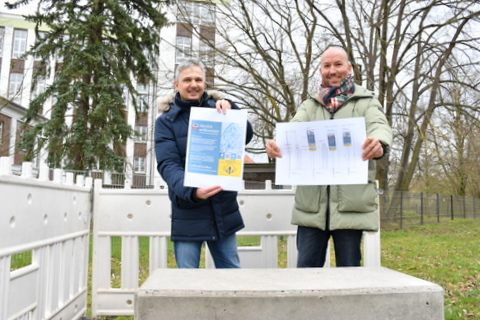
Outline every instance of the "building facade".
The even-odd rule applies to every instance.
[[[136,132],[135,136],[126,143],[125,150],[125,161],[124,174],[135,184],[153,184],[153,180],[157,175],[153,139],[154,125],[157,115],[157,100],[173,91],[174,72],[177,65],[189,57],[200,57],[207,67],[207,83],[212,87],[214,80],[214,57],[211,44],[215,42],[215,5],[193,1],[181,1],[175,6],[164,8],[171,23],[160,31],[160,55],[156,58],[158,63],[156,68],[157,82],[146,85],[137,85],[139,94],[137,103],[140,108],[136,114],[130,97],[125,97],[128,108],[127,121]],[[21,15],[1,12],[0,18],[0,156],[12,156],[15,165],[19,165],[23,160],[23,151],[17,148],[21,131],[22,119],[32,98],[44,91],[53,81],[53,71],[51,78],[39,78],[32,91],[32,79],[39,61],[33,56],[22,56],[35,42],[35,24],[24,20]],[[49,119],[51,101],[47,101],[42,109],[41,119]],[[47,154],[42,152],[33,163],[35,167],[46,160]],[[53,68],[62,61],[60,57],[52,57],[48,64]]]
[[[0,13],[0,18],[0,156],[10,156],[13,160],[14,164],[19,164],[24,160],[25,152],[19,146],[19,142],[22,131],[23,124],[22,119],[25,114],[32,96],[33,97],[45,88],[45,78],[37,86],[37,90],[31,90],[31,86],[33,71],[38,61],[33,57],[24,58],[22,56],[34,42],[35,38],[34,25],[26,21],[20,15]],[[36,167],[42,159],[39,157],[35,162]],[[47,119],[41,115],[39,121]]]

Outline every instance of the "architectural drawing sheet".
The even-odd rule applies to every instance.
[[[366,138],[365,118],[355,118],[306,122],[277,123],[276,132],[276,140],[283,158],[276,158],[276,184],[291,185],[329,185],[352,184],[366,184],[368,180],[368,162],[361,159],[362,150],[361,146]]]
[[[205,108],[196,107],[191,108],[187,146],[186,166],[184,182],[184,186],[199,187],[206,187],[218,185],[222,186],[225,190],[240,191],[243,186],[243,169],[247,115],[247,110],[228,110],[226,114],[220,113],[214,108]]]

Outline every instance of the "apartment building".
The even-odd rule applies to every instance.
[[[34,42],[35,38],[34,25],[24,20],[20,15],[12,14],[0,13],[0,156],[11,156],[15,164],[20,164],[24,158],[24,151],[18,147],[18,142],[21,134],[22,126],[22,119],[28,107],[30,99],[45,88],[45,78],[38,83],[37,90],[31,91],[31,86],[33,71],[37,62],[34,57],[23,58],[22,56]],[[36,166],[42,160],[40,156],[35,163]],[[40,121],[45,118],[40,116]]]
[[[127,178],[133,179],[134,184],[151,184],[157,175],[153,139],[153,132],[157,111],[156,105],[159,98],[173,91],[173,79],[175,67],[186,58],[201,56],[207,68],[207,82],[212,86],[214,81],[214,56],[210,46],[205,43],[205,39],[211,42],[215,42],[215,4],[192,1],[179,1],[178,6],[166,8],[169,21],[173,23],[161,30],[160,55],[157,59],[158,67],[155,71],[158,80],[156,84],[138,85],[137,89],[141,94],[137,102],[140,108],[137,115],[130,100],[126,96],[126,105],[129,106],[127,118],[129,123],[138,134],[128,142],[125,148],[126,155],[124,172]],[[17,147],[20,134],[22,118],[29,105],[30,100],[40,93],[53,82],[53,78],[41,78],[35,85],[35,90],[31,90],[33,74],[39,62],[34,56],[22,57],[35,41],[34,24],[24,20],[22,15],[0,12],[0,156],[12,156],[15,165],[23,161],[22,151]],[[47,101],[42,110],[42,119],[49,119],[51,101]],[[34,162],[35,166],[45,161],[47,154],[39,154]],[[52,57],[48,64],[54,69],[55,64],[61,63],[61,57]],[[193,31],[193,27],[201,33],[200,37]]]

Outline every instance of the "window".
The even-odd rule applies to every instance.
[[[137,85],[137,90],[138,94],[137,99],[137,104],[138,112],[146,112],[148,109],[148,85],[138,84]]]
[[[69,35],[63,35],[62,40],[61,38],[62,43],[63,44],[59,47],[64,49],[61,50],[64,51],[66,46],[65,43],[67,43],[69,40]],[[57,52],[57,56],[56,58],[57,62],[62,63],[64,59],[62,52]]]
[[[200,24],[203,25],[210,25],[210,26],[215,24],[215,6],[207,4],[196,4],[199,5],[199,13],[201,20]]]
[[[147,138],[147,127],[145,126],[136,126],[135,129],[135,141],[138,142],[146,142]]]
[[[3,55],[3,46],[4,42],[5,28],[1,27],[0,30],[0,57],[4,56]]]
[[[34,99],[40,95],[41,94],[45,92],[46,86],[46,82],[45,77],[41,76],[38,76],[36,80],[32,89],[31,94],[31,98]]]
[[[21,92],[23,80],[23,74],[19,73],[10,73],[8,97],[16,102],[20,102],[21,98]]]
[[[213,26],[215,23],[215,6],[213,5],[194,2],[190,2],[182,1],[179,7],[179,11],[178,18],[180,22],[184,22],[189,23],[196,25],[204,25]]]
[[[137,172],[145,172],[145,157],[135,157],[134,160],[134,171]]]
[[[26,52],[27,36],[27,31],[25,30],[20,30],[16,29],[14,30],[13,49],[12,54],[12,58],[18,59],[19,58]]]
[[[178,8],[179,12],[178,16],[178,20],[182,22],[186,22],[188,23],[190,19],[193,22],[195,14],[194,15],[195,6],[194,2],[181,1]]]
[[[207,40],[201,40],[200,43],[200,56],[202,60],[206,67],[214,67],[214,63],[215,53],[211,45]]]
[[[3,143],[3,134],[4,122],[2,121],[0,121],[0,147]]]
[[[176,63],[178,64],[191,57],[191,38],[185,37],[177,37],[176,40]]]
[[[39,32],[36,41],[39,42],[43,39],[45,38],[47,33],[45,32]],[[34,59],[37,60],[41,60],[41,57],[39,56],[35,56]]]

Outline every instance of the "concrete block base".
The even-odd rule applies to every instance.
[[[435,284],[385,268],[373,268],[275,269],[157,269],[138,290],[135,299],[135,320],[210,320],[214,319],[237,320],[285,320],[304,319],[347,320],[351,319],[366,320],[444,319],[443,289]]]

